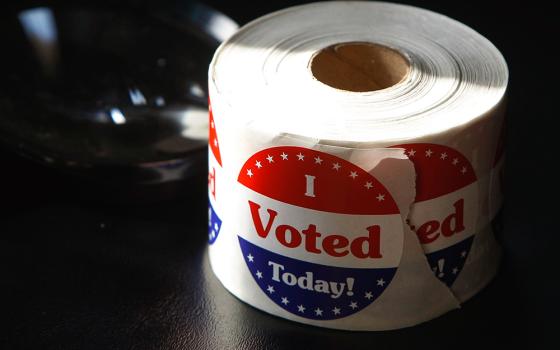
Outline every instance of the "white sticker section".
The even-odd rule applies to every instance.
[[[315,186],[315,182],[316,176],[309,175],[305,174],[307,175],[304,175],[306,179],[306,189],[305,196],[314,197],[315,197],[315,189],[314,191]]]
[[[451,193],[437,198],[416,203],[411,207],[410,222],[411,229],[416,232],[418,238],[423,247],[425,253],[431,253],[451,246],[475,234],[476,230],[478,207],[478,184],[475,182],[463,188]]]
[[[356,215],[325,212],[299,207],[272,199],[239,185],[239,195],[233,197],[237,203],[231,203],[228,207],[237,212],[231,216],[237,218],[235,233],[250,242],[263,248],[285,256],[309,262],[331,266],[361,268],[385,268],[398,266],[403,248],[403,223],[400,214],[386,215]]]

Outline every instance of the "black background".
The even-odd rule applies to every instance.
[[[24,160],[6,151],[0,151],[0,349],[177,349],[392,348],[402,349],[414,347],[449,348],[478,347],[488,345],[515,347],[527,345],[538,347],[554,334],[558,309],[557,234],[557,172],[553,169],[558,164],[556,91],[552,87],[558,80],[556,52],[558,16],[534,0],[526,3],[478,1],[411,1],[406,2],[440,12],[467,24],[491,40],[504,53],[510,69],[510,84],[508,104],[505,227],[503,242],[505,254],[501,270],[494,282],[460,309],[417,327],[390,332],[360,333],[327,330],[300,325],[270,316],[242,303],[226,292],[209,270],[206,252],[206,179],[192,179],[192,190],[181,199],[154,204],[130,205],[100,203],[76,194],[67,177]],[[206,1],[242,24],[265,13],[299,2],[289,1],[244,2]],[[151,8],[165,5],[165,1],[151,2],[135,1],[133,5]]]

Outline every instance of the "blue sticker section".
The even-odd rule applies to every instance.
[[[426,254],[429,263],[436,276],[437,277],[448,286],[452,285],[456,279],[463,267],[471,247],[474,237],[474,235],[456,244],[444,249],[432,253]]]
[[[397,268],[380,268],[376,269],[336,267],[306,262],[280,255],[259,247],[239,237],[240,246],[246,263],[253,277],[263,292],[279,306],[291,313],[305,318],[317,320],[333,320],[351,315],[365,308],[381,295],[393,278]]]
[[[208,241],[210,245],[214,243],[216,240],[218,236],[221,229],[222,224],[222,220],[219,218],[211,204],[210,200],[208,203]]]

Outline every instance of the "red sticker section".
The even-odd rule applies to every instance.
[[[242,184],[258,193],[279,201],[301,207],[322,211],[345,214],[386,215],[399,213],[397,205],[385,187],[370,174],[359,167],[341,158],[325,153],[301,147],[285,146],[266,149],[255,154],[245,163],[240,172],[238,181]]]
[[[463,267],[470,249],[475,232],[478,206],[478,189],[476,185],[477,178],[470,162],[459,152],[449,147],[435,144],[420,143],[392,146],[396,148],[404,148],[406,154],[414,164],[417,176],[416,181],[416,194],[415,203],[412,207],[409,222],[411,229],[417,234],[419,241],[422,245],[429,263],[437,277],[448,286],[452,285]]]
[[[420,202],[432,199],[448,194],[466,186],[476,181],[476,176],[470,162],[459,152],[449,147],[440,145],[424,143],[406,144],[391,146],[394,148],[404,148],[406,154],[414,164],[417,175],[416,184],[416,195],[415,202]]]
[[[209,141],[208,139],[210,149],[219,165],[222,166],[221,156],[220,151],[218,137],[215,124],[214,121],[212,108],[210,102],[209,103]]]

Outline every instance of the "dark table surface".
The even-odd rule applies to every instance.
[[[552,17],[537,4],[506,7],[481,3],[432,3],[423,6],[451,16],[473,27],[494,42],[507,58],[511,73],[508,120],[506,180],[507,200],[504,213],[504,233],[502,239],[505,255],[499,274],[489,286],[460,309],[416,327],[390,332],[344,332],[305,326],[271,316],[242,303],[224,289],[210,271],[206,250],[206,179],[201,176],[191,179],[190,190],[177,200],[147,204],[117,204],[91,199],[76,189],[90,185],[22,159],[6,151],[0,152],[0,349],[182,349],[395,348],[404,349],[413,347],[448,348],[478,347],[483,345],[515,347],[522,345],[538,346],[552,335],[557,305],[557,262],[558,225],[555,219],[558,206],[553,191],[558,180],[553,168],[558,153],[553,142],[554,128],[550,126],[559,113],[552,109],[550,83],[552,51],[534,49],[553,36]],[[248,10],[243,3],[208,2],[242,22],[274,9],[285,6],[287,2],[276,2]]]

